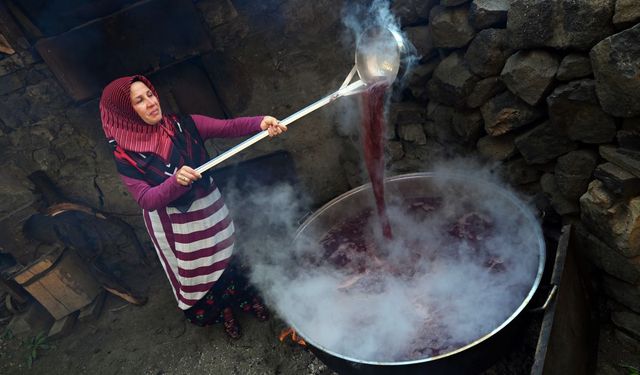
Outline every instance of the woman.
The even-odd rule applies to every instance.
[[[264,306],[235,267],[229,264],[234,244],[234,226],[219,191],[211,179],[193,169],[209,159],[203,142],[208,138],[245,136],[266,129],[271,137],[288,130],[271,116],[238,118],[231,120],[220,120],[198,115],[166,115],[162,112],[155,87],[144,77],[139,75],[116,79],[105,87],[100,102],[100,109],[103,129],[113,150],[117,169],[128,190],[142,209],[145,224],[178,303],[189,321],[201,327],[223,321],[225,332],[232,338],[240,338],[240,329],[233,315],[232,307],[236,306],[252,312],[261,321],[269,317]]]

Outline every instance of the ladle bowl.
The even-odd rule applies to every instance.
[[[399,33],[388,28],[384,27],[372,27],[365,30],[360,36],[357,42],[356,48],[355,59],[356,69],[361,80],[367,84],[371,84],[383,80],[390,84],[396,79],[400,66],[401,57],[405,50],[404,42]]]

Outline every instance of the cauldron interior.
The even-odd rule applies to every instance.
[[[470,367],[472,372],[478,369],[487,357],[486,344],[494,345],[514,330],[516,319],[532,297],[540,281],[545,261],[545,247],[541,229],[533,214],[514,194],[494,183],[462,175],[437,173],[419,173],[392,177],[385,181],[386,199],[390,202],[400,199],[406,199],[429,196],[440,196],[446,191],[446,197],[458,197],[483,202],[489,199],[495,200],[501,209],[515,214],[522,225],[526,226],[531,233],[522,249],[512,250],[534,252],[535,262],[534,267],[530,267],[530,287],[519,305],[505,321],[483,336],[452,351],[414,360],[390,361],[378,361],[353,357],[326,346],[307,333],[308,329],[302,321],[290,320],[285,317],[301,336],[305,338],[319,357],[331,367],[344,373],[403,373],[422,372],[428,369],[434,373],[447,372],[454,368],[460,373],[464,373]],[[373,207],[373,200],[369,185],[365,185],[348,192],[326,204],[300,226],[295,240],[298,244],[320,239],[337,222],[366,207]]]

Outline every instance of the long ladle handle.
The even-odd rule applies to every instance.
[[[346,96],[361,92],[362,88],[366,85],[363,81],[359,80],[348,85],[304,108],[284,119],[280,121],[280,124],[287,125],[328,104],[343,96]],[[228,150],[195,169],[197,172],[202,173],[258,142],[268,136],[268,131],[264,130],[250,138]]]

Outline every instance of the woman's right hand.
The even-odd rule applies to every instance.
[[[200,173],[190,167],[185,165],[178,170],[175,175],[176,176],[176,180],[180,185],[184,186],[188,186],[192,183],[198,180],[202,177]]]

